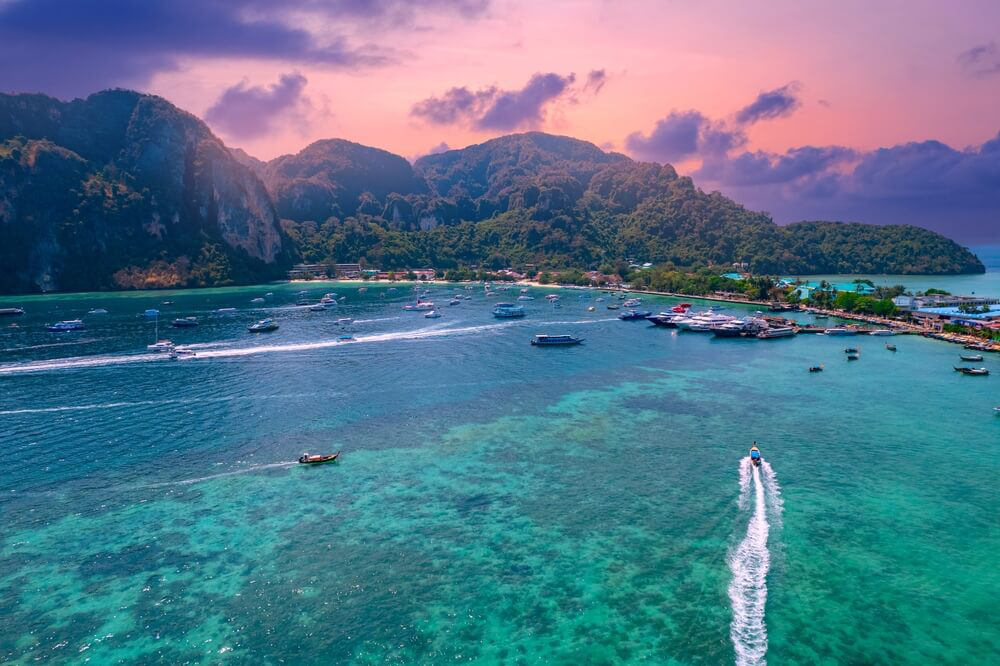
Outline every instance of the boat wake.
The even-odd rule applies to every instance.
[[[0,415],[37,414],[96,410],[143,406],[161,406],[175,404],[200,404],[220,402],[245,401],[264,401],[282,399],[298,399],[315,396],[315,393],[299,393],[297,394],[287,394],[260,396],[235,396],[171,399],[158,400],[113,402],[78,405],[55,406],[47,407],[0,410]],[[344,394],[329,394],[336,397]]]
[[[780,491],[772,468],[764,461],[759,468],[752,465],[749,456],[740,462],[740,490],[739,507],[743,511],[753,506],[745,537],[729,556],[729,565],[732,577],[728,590],[733,612],[730,633],[736,656],[736,663],[740,666],[764,665],[768,644],[765,617],[767,594],[767,576],[770,564],[768,541],[770,529],[769,514],[779,521],[781,508]]]
[[[139,487],[146,488],[158,488],[174,486],[185,486],[225,477],[246,474],[268,469],[287,468],[299,464],[295,461],[284,462],[256,465],[241,469],[193,478],[149,484],[144,484]]]

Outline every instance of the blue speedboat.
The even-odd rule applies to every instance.
[[[617,317],[622,320],[634,320],[645,319],[653,314],[652,312],[648,311],[624,310]]]
[[[495,318],[516,318],[525,316],[525,312],[523,307],[512,303],[497,303],[492,313]]]
[[[760,466],[761,462],[761,455],[759,450],[755,443],[750,450],[750,457],[752,464],[756,466]]]

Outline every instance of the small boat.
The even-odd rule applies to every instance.
[[[53,332],[65,332],[81,330],[85,328],[84,323],[78,319],[76,320],[67,320],[54,323],[46,326],[46,330]]]
[[[850,353],[846,356],[846,360],[851,361],[859,360],[860,356],[858,353]]]
[[[321,312],[326,310],[327,308],[322,304],[317,303],[317,304],[312,305],[308,308],[310,311],[317,312]]]
[[[535,300],[533,296],[527,295],[522,295],[517,298],[518,301],[528,301]]]
[[[895,335],[895,332],[890,329],[876,329],[869,331],[869,335],[878,336],[890,336]]]
[[[403,310],[410,311],[433,310],[434,306],[433,302],[427,301],[422,301],[418,300],[415,304],[408,304],[403,306]]]
[[[265,295],[265,297],[269,297],[273,296],[273,292],[267,292]]]
[[[818,366],[813,366],[809,368],[809,372],[813,373],[816,372],[821,372],[824,370],[824,366],[822,364]]]
[[[236,312],[236,308],[232,307],[228,307],[224,308],[220,308],[216,310],[216,313],[221,314],[229,314],[234,313]]]
[[[195,317],[191,316],[187,317],[174,319],[171,323],[172,327],[183,328],[188,328],[195,327],[199,325],[199,323]]]
[[[14,316],[26,314],[23,308],[14,308],[0,308],[0,316]]]
[[[644,320],[653,315],[651,311],[624,310],[617,317],[622,320]]]
[[[155,352],[173,352],[175,348],[174,344],[169,340],[158,340],[157,342],[147,345],[147,350]]]
[[[352,335],[346,334],[348,335],[343,335],[338,337],[338,342],[345,342],[354,341],[355,339]]]
[[[253,304],[259,304],[264,303],[266,302],[264,298],[258,297],[259,298],[255,298],[250,301]]]
[[[247,327],[249,332],[271,332],[278,329],[279,325],[271,319],[263,319]]]
[[[303,453],[298,459],[298,464],[320,464],[334,462],[339,458],[340,451],[333,454],[319,455],[311,455],[307,453]]]
[[[149,317],[157,317],[159,314],[159,310],[155,309],[148,309],[143,312],[144,316]]]
[[[610,303],[605,306],[609,310],[615,310],[619,309],[619,305],[614,303]]]
[[[455,298],[451,300],[448,303],[449,306],[459,305],[461,303],[461,299]]]
[[[353,323],[355,321],[351,318],[340,318],[336,320],[336,324],[339,325],[348,325]]]
[[[625,301],[622,305],[627,308],[635,307],[642,304],[641,299],[637,298],[632,298]]]
[[[844,351],[845,353],[850,354],[855,353],[859,353],[859,349],[857,348],[845,348]]]
[[[973,362],[980,362],[985,358],[981,355],[963,355],[959,355],[962,361]]]
[[[750,455],[751,463],[755,466],[759,467],[762,461],[760,452],[758,448],[755,443],[750,450]]]
[[[569,346],[581,344],[584,339],[575,337],[568,335],[551,335],[537,334],[530,342],[531,345],[538,346]]]
[[[887,343],[886,348],[886,349],[893,352],[897,351],[897,349],[896,345],[888,344]]]
[[[587,309],[588,312],[592,312],[596,311],[596,307],[594,306],[588,306]]]
[[[997,406],[993,408],[993,411],[999,415],[1000,415],[1000,406]]]
[[[88,312],[89,315],[99,315],[108,314],[108,310],[107,310],[103,308],[96,308],[89,311]]]
[[[842,327],[835,327],[826,329],[825,333],[829,336],[852,336],[857,334],[857,330],[852,328]]]
[[[442,315],[438,311],[434,310],[430,310],[424,314],[424,318],[440,318]]]
[[[984,367],[979,368],[961,367],[954,367],[954,370],[960,372],[965,375],[978,376],[985,376],[989,375],[989,370]]]

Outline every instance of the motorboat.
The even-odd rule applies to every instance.
[[[439,318],[442,316],[441,313],[436,310],[431,310],[423,314],[424,318]]]
[[[188,328],[195,327],[199,325],[199,323],[195,317],[191,316],[187,317],[174,319],[171,323],[172,326],[178,328]]]
[[[860,356],[860,354],[855,352],[856,353],[848,353],[846,357],[847,362],[848,361],[854,361],[859,360]]]
[[[755,466],[760,466],[762,461],[760,452],[758,447],[754,444],[750,450],[750,457],[751,463]]]
[[[263,319],[247,327],[249,332],[271,332],[277,330],[280,326],[272,319]]]
[[[349,334],[339,336],[337,340],[339,342],[350,342],[355,340],[354,336]]]
[[[652,312],[648,311],[624,310],[618,316],[619,319],[624,320],[644,320],[652,315]]]
[[[266,302],[265,298],[260,297],[256,298],[255,298],[250,301],[253,304],[261,304]]]
[[[175,348],[174,344],[169,340],[159,340],[151,344],[147,345],[147,350],[160,353],[163,352],[173,352]]]
[[[525,312],[523,307],[512,303],[497,303],[492,312],[493,316],[497,318],[516,318],[525,316]]]
[[[625,301],[622,305],[627,308],[632,308],[641,305],[642,301],[638,298],[632,298]]]
[[[82,320],[76,319],[78,320],[66,320],[57,322],[46,326],[46,330],[53,332],[65,332],[83,330],[85,326]]]
[[[750,332],[747,323],[740,320],[735,320],[716,326],[711,327],[711,332],[717,337],[742,337]]]
[[[160,313],[158,309],[148,309],[144,311],[143,315],[147,317],[157,317]]]
[[[855,353],[859,353],[859,349],[857,348],[851,347],[849,348],[845,348],[844,351],[845,353],[850,354]]]
[[[615,310],[619,309],[620,305],[613,303],[608,303],[605,307],[609,310]]]
[[[813,373],[816,372],[821,372],[824,370],[824,366],[822,364],[818,366],[813,366],[809,368],[809,372]]]
[[[890,336],[895,335],[895,332],[890,329],[876,329],[869,331],[868,335],[879,336]]]
[[[857,330],[853,328],[843,327],[835,327],[826,329],[825,333],[829,336],[852,336],[857,334]]]
[[[307,453],[303,453],[296,461],[300,464],[311,464],[311,465],[335,462],[339,457],[340,451],[333,454],[327,454],[311,455]]]
[[[433,302],[428,301],[424,301],[418,300],[416,303],[404,305],[403,309],[407,311],[415,311],[434,310],[434,306]]]
[[[757,339],[772,339],[796,336],[796,332],[794,328],[789,326],[780,326],[778,327],[770,327],[760,331],[757,335]]]
[[[529,342],[535,346],[569,346],[581,344],[584,339],[575,337],[568,335],[550,335],[538,334]]]
[[[965,375],[978,376],[985,376],[989,375],[989,370],[984,367],[977,368],[967,367],[955,367],[954,370],[960,372]]]
[[[661,312],[660,314],[648,317],[647,320],[657,326],[668,328],[677,328],[676,317]]]
[[[561,297],[560,296],[556,294],[549,294],[545,296],[546,299],[551,300],[557,300]]]
[[[589,306],[586,308],[587,312],[594,312],[596,311],[596,307],[594,306]]]
[[[101,308],[96,308],[91,310],[86,314],[93,315],[101,315],[108,314],[108,310]]]
[[[229,314],[234,313],[236,312],[236,308],[232,307],[228,307],[224,308],[220,308],[216,310],[216,313],[221,314]]]
[[[982,355],[963,355],[965,354],[960,355],[961,361],[974,362],[982,362],[984,358]]]
[[[14,316],[26,314],[23,308],[13,307],[15,308],[0,308],[0,316]]]
[[[458,305],[461,303],[461,299],[457,298],[454,298],[448,302],[449,307],[450,306]]]
[[[890,351],[894,352],[898,351],[896,345],[890,344],[886,344],[886,349]]]

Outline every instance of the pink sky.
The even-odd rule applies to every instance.
[[[177,70],[155,74],[146,89],[202,115],[225,89],[242,80],[250,86],[272,86],[283,73],[298,72],[307,78],[301,111],[275,120],[270,134],[256,138],[228,136],[224,127],[215,128],[228,142],[264,159],[295,151],[319,138],[340,137],[414,157],[442,141],[457,148],[508,132],[475,130],[462,126],[430,126],[410,116],[412,104],[453,87],[518,89],[538,72],[585,75],[590,70],[605,69],[609,80],[600,93],[571,102],[563,99],[546,106],[544,121],[533,128],[623,147],[624,136],[635,131],[647,132],[671,110],[697,109],[711,118],[725,119],[760,93],[794,81],[801,82],[801,107],[794,115],[754,125],[748,132],[749,148],[782,151],[792,146],[838,144],[866,150],[912,140],[937,139],[958,148],[983,142],[997,133],[996,101],[1000,92],[1000,77],[977,76],[961,69],[956,55],[996,37],[1000,4],[984,2],[948,3],[922,2],[808,2],[781,0],[766,2],[513,2],[500,0],[479,17],[459,18],[435,11],[417,17],[418,28],[357,25],[352,42],[392,48],[399,61],[385,66],[348,70],[300,62],[185,57]],[[304,17],[300,22],[322,36],[326,24]]]

